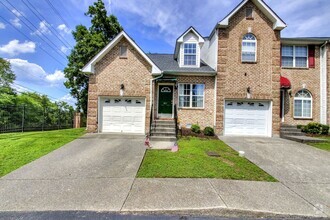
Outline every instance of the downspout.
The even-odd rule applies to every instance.
[[[321,123],[326,124],[327,122],[327,101],[328,103],[327,96],[327,72],[327,50],[326,46],[329,42],[330,41],[325,41],[323,45],[321,45],[320,50],[322,58],[323,59],[320,59],[321,70],[320,79],[320,92],[321,98],[320,103],[321,101],[320,112],[321,112],[320,121]],[[323,94],[324,91],[326,91],[326,94]],[[323,85],[324,81],[326,83]]]

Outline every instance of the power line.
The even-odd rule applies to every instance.
[[[6,2],[14,8],[19,14],[20,16],[19,16],[18,16],[6,6],[3,2],[0,1],[1,4],[6,7],[6,9],[16,16],[19,20],[19,17],[21,16],[23,17],[37,30],[39,29],[23,14],[18,11],[17,8],[10,3],[6,0]],[[64,54],[61,50],[60,52],[65,55],[64,56],[59,53],[57,49],[57,46],[45,35],[41,32],[39,33],[44,36],[47,40],[55,46],[55,49],[46,41],[40,36],[37,33],[36,36],[37,36],[50,47],[59,55],[63,58],[66,59],[66,54]],[[25,20],[20,20],[30,29],[33,33],[33,29],[28,25],[23,21]]]
[[[46,18],[34,7],[33,6],[28,0],[27,3],[23,0],[22,0],[23,4],[30,9],[31,12],[42,22],[43,20],[47,22],[48,23]],[[58,35],[58,33],[53,26],[50,25],[50,30],[59,41],[60,41],[68,47],[71,47],[72,49],[72,45],[65,40],[61,35]]]
[[[59,18],[63,21],[65,25],[69,28],[69,26],[67,22],[65,20],[57,10],[52,3],[48,0],[45,1],[50,5],[50,6]]]
[[[15,82],[11,83],[13,84],[20,87],[26,89],[24,90],[35,92],[40,95],[44,95],[48,97],[54,101],[57,101],[58,99],[49,95],[45,94],[35,90],[19,84]]]
[[[24,36],[31,41],[33,40],[24,33],[16,27],[10,22],[0,15],[0,18],[3,20],[19,32]],[[40,47],[39,45],[40,49],[56,61],[60,64],[64,66],[65,66],[67,65],[63,63],[56,58],[52,55],[45,49],[40,45]]]

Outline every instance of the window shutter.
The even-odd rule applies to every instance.
[[[313,45],[309,45],[308,50],[308,56],[309,68],[315,68],[315,46]]]

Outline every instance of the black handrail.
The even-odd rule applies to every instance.
[[[152,127],[153,117],[153,103],[151,106],[150,117],[150,121],[149,132],[149,136],[151,136]]]
[[[177,107],[175,103],[174,108],[174,113],[175,127],[175,132],[177,138],[178,136],[178,120]]]

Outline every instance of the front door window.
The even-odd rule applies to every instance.
[[[172,115],[172,113],[173,105],[172,107],[173,101],[173,86],[167,85],[159,85],[159,91],[158,112],[160,114],[168,114]]]

